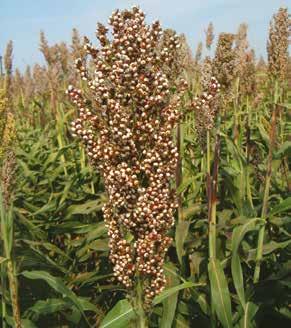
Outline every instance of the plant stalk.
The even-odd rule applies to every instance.
[[[176,129],[177,146],[178,156],[176,170],[176,188],[178,189],[182,182],[182,165],[181,146],[181,128],[180,124],[178,124]],[[178,196],[178,219],[180,222],[183,218],[182,211],[182,197],[181,192]]]
[[[135,325],[136,328],[146,328],[148,327],[147,320],[143,305],[143,290],[142,281],[140,277],[137,277],[138,283],[137,281],[136,290],[136,294],[134,302],[134,306],[137,316],[136,320]]]
[[[234,123],[233,134],[234,142],[237,146],[238,142],[239,131],[238,126],[238,112],[237,114],[239,99],[239,82],[240,84],[239,78],[237,78],[235,84],[235,96],[236,94],[234,101]]]
[[[209,257],[215,260],[216,256],[216,214],[217,194],[218,172],[219,157],[220,149],[220,138],[218,134],[216,137],[214,156],[213,171],[211,175],[210,168],[210,139],[209,132],[207,132],[207,178],[208,210],[209,232]]]
[[[22,327],[21,323],[21,319],[19,306],[18,301],[18,285],[16,276],[13,263],[11,259],[9,259],[7,263],[7,269],[10,291],[12,305],[13,315],[15,323],[15,327],[17,328],[21,328]]]
[[[7,326],[6,321],[7,323],[6,316],[7,316],[6,309],[5,295],[6,287],[6,281],[5,277],[6,273],[5,267],[5,263],[2,263],[1,266],[1,290],[2,296],[1,300],[2,306],[2,326],[0,327],[6,328]]]
[[[265,187],[262,207],[261,218],[266,221],[268,208],[268,202],[271,182],[272,170],[272,160],[273,156],[272,156],[276,141],[276,122],[279,106],[275,104],[275,108],[273,111],[271,120],[270,133],[270,141],[268,157],[267,163],[267,167],[265,183]],[[259,281],[260,273],[260,267],[262,259],[263,251],[263,246],[265,230],[265,224],[259,229],[258,243],[255,268],[253,281],[256,283]]]
[[[207,187],[208,209],[209,235],[209,259],[216,259],[216,215],[217,193],[218,171],[219,156],[220,150],[220,137],[217,133],[214,153],[213,170],[211,175],[210,161],[211,159],[210,131],[207,131]],[[214,308],[213,304],[213,300],[211,300],[211,327],[216,328],[216,320]]]

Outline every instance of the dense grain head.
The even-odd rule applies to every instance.
[[[194,110],[195,120],[195,128],[199,144],[203,150],[205,150],[206,142],[206,133],[214,128],[215,123],[218,112],[219,106],[219,98],[218,100],[220,86],[218,82],[215,77],[209,75],[209,61],[206,61],[204,70],[205,74],[203,81],[202,88],[202,92],[200,96],[195,98],[191,105],[192,109]]]
[[[8,100],[4,89],[0,89],[0,136],[1,140],[3,140],[3,136],[6,123],[7,114],[8,104]],[[2,141],[1,144],[0,153],[0,157],[3,152],[2,148],[3,146]]]
[[[164,258],[171,241],[167,234],[174,221],[173,216],[176,206],[176,197],[170,183],[175,174],[178,155],[176,147],[172,140],[172,131],[181,118],[179,108],[186,85],[184,81],[178,78],[181,68],[178,52],[180,48],[179,39],[173,31],[163,31],[158,21],[149,26],[145,22],[145,14],[138,8],[133,6],[132,10],[115,11],[109,19],[109,24],[112,29],[112,40],[108,36],[108,30],[103,24],[98,24],[96,33],[101,46],[98,50],[87,40],[85,46],[86,52],[91,56],[95,66],[92,72],[87,69],[86,58],[76,59],[76,66],[83,80],[87,83],[90,92],[90,101],[84,97],[82,91],[70,86],[67,92],[79,109],[79,117],[72,125],[73,133],[83,141],[92,164],[98,168],[103,176],[108,198],[103,210],[110,240],[110,258],[114,265],[115,277],[129,289],[135,284],[135,274],[140,275],[144,279],[145,301],[148,306],[154,296],[164,288],[166,280],[163,271]],[[133,237],[133,242],[129,242],[126,237],[129,232]],[[178,91],[173,95],[173,88]]]
[[[207,49],[210,49],[214,39],[214,27],[212,22],[210,22],[206,31],[206,45]]]
[[[78,58],[85,55],[86,51],[85,53],[84,45],[85,43],[80,37],[79,31],[75,28],[73,28],[72,33],[71,46],[72,54],[73,58]]]
[[[287,8],[280,8],[277,14],[274,15],[270,23],[269,38],[267,43],[268,61],[268,72],[271,79],[275,79],[283,82],[285,79],[287,74],[288,54],[288,39],[290,31],[289,30],[289,22],[288,12]]]
[[[41,31],[40,34],[40,48],[39,48],[42,53],[43,54],[46,61],[48,65],[52,64],[53,58],[52,60],[51,51],[48,42],[45,35],[44,31]]]
[[[4,206],[8,208],[10,201],[12,188],[12,184],[14,180],[14,176],[13,178],[16,163],[16,159],[13,150],[15,146],[16,134],[15,120],[11,110],[11,104],[7,95],[6,90],[0,90],[0,137],[1,141],[0,146],[0,180],[1,188],[3,193],[4,201]]]
[[[236,35],[229,33],[221,33],[219,36],[218,43],[216,49],[213,65],[213,71],[214,75],[220,83],[222,91],[226,93],[231,89],[232,83],[235,77],[234,73],[235,61],[235,52],[233,48],[233,43]]]
[[[10,100],[10,98],[12,95],[12,89],[11,91],[12,85],[12,73],[13,47],[13,42],[11,41],[9,41],[6,47],[4,58],[5,78],[5,85],[6,95]]]
[[[201,42],[199,42],[197,46],[194,58],[196,64],[199,64],[201,60],[202,56],[203,47],[203,43]]]
[[[250,97],[251,95],[255,95],[256,89],[256,74],[255,55],[254,50],[248,50],[245,55],[245,63],[243,66],[243,70],[240,79],[240,90],[243,95],[246,95]]]
[[[186,72],[190,73],[193,69],[193,58],[191,49],[188,43],[187,42],[186,37],[183,33],[178,38],[179,43],[180,47],[177,51],[176,66],[180,67],[178,68],[180,69],[176,69],[176,77],[180,75],[180,74],[183,70]]]
[[[208,56],[207,55],[203,62],[201,70],[201,74],[200,81],[202,89],[203,90],[207,90],[209,85],[209,80],[210,82],[212,75],[213,77],[213,63],[212,59]]]
[[[247,34],[248,27],[246,23],[241,23],[239,27],[237,34],[235,36],[235,49],[234,47],[235,55],[235,67],[234,65],[235,73],[236,77],[237,77],[241,78],[245,71],[246,60],[247,54],[248,45]]]

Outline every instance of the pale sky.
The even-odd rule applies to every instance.
[[[266,54],[266,43],[268,32],[269,22],[273,14],[282,6],[290,8],[291,0],[184,0],[139,0],[133,1],[125,0],[16,0],[0,0],[0,54],[1,56],[9,39],[14,41],[14,66],[24,69],[27,64],[43,63],[42,55],[38,49],[40,30],[44,30],[50,44],[61,41],[69,41],[71,36],[71,30],[75,27],[79,30],[81,35],[87,35],[95,43],[94,35],[97,22],[107,23],[108,17],[114,9],[121,9],[135,5],[139,5],[142,10],[146,12],[148,23],[159,18],[164,28],[171,28],[180,33],[185,33],[189,44],[194,51],[199,41],[205,41],[205,30],[210,22],[213,22],[216,37],[221,32],[235,32],[240,23],[245,22],[249,24],[249,36],[250,44],[255,50],[258,57]]]

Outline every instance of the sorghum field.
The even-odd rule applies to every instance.
[[[235,328],[274,327],[291,327],[291,193],[290,165],[291,143],[290,103],[291,63],[288,53],[290,22],[287,9],[281,8],[271,16],[266,59],[256,57],[248,42],[248,26],[243,22],[236,33],[220,33],[217,44],[213,44],[215,26],[209,23],[205,38],[193,56],[185,37],[161,26],[159,22],[148,23],[141,8],[134,7],[128,10],[113,12],[106,26],[98,23],[94,43],[73,29],[71,44],[61,43],[51,45],[42,31],[38,45],[47,63],[43,66],[37,64],[21,72],[13,66],[13,43],[9,42],[1,60],[0,93],[0,156],[1,178],[0,208],[1,230],[1,327],[32,328],[76,327],[133,328],[158,327],[162,328],[211,327]]]

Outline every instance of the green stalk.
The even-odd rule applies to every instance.
[[[209,257],[215,259],[216,255],[216,208],[212,201],[213,196],[212,179],[210,170],[211,152],[211,143],[210,132],[211,131],[207,130],[207,150],[206,159],[207,165],[206,163],[207,171],[207,186],[208,208],[209,230]]]
[[[146,328],[148,327],[146,314],[145,313],[143,305],[143,286],[142,281],[140,277],[137,277],[136,294],[134,300],[134,306],[137,317],[135,323],[135,328]]]
[[[247,160],[246,173],[246,189],[247,197],[249,201],[252,208],[253,209],[254,209],[254,205],[253,204],[251,188],[250,181],[249,162],[249,150],[251,127],[250,128],[251,121],[251,117],[249,107],[249,99],[247,95],[246,102],[247,119],[246,128],[246,146],[245,155]]]
[[[64,130],[64,121],[62,116],[61,118],[60,110],[58,106],[57,109],[56,117],[57,125],[57,139],[59,147],[59,149],[62,149],[64,146],[63,140]],[[60,157],[63,164],[64,172],[65,176],[67,176],[68,175],[66,165],[66,160],[64,154],[62,154],[61,157]]]
[[[210,132],[211,131],[207,130],[207,155],[206,159],[207,165],[206,163],[207,175],[211,176],[210,175],[210,160],[211,152],[210,137]]]
[[[13,215],[12,208],[9,209],[8,213],[6,213],[5,208],[3,202],[1,191],[0,192],[0,199],[1,205],[0,203],[1,210],[0,208],[1,224],[1,233],[3,242],[4,254],[7,263],[6,265],[9,284],[11,301],[12,305],[13,317],[15,324],[15,328],[20,328],[22,327],[21,323],[21,319],[19,306],[18,299],[18,286],[17,277],[15,272],[14,263],[12,256],[13,242]],[[4,313],[7,311],[4,305]],[[3,302],[2,307],[3,309]],[[6,278],[2,277],[4,279]]]
[[[7,264],[7,269],[10,291],[12,305],[13,315],[15,323],[15,327],[17,328],[21,328],[22,327],[21,323],[21,319],[19,306],[18,301],[18,284],[13,261],[9,258]]]
[[[177,144],[178,157],[176,169],[176,186],[177,190],[178,188],[182,183],[182,164],[181,145],[182,141],[181,134],[181,125],[179,124],[178,123],[176,132]],[[183,218],[182,207],[182,196],[180,193],[178,196],[178,219],[179,223]]]
[[[218,174],[219,155],[220,151],[220,137],[218,134],[216,137],[214,155],[213,166],[213,170],[211,175],[209,174],[208,188],[209,192],[209,208],[208,206],[209,211],[208,215],[209,223],[209,255],[210,259],[216,259],[216,217],[217,196]]]
[[[219,137],[217,134],[216,140],[214,156],[213,174],[211,174],[210,162],[211,160],[211,144],[210,131],[207,131],[207,152],[206,156],[207,166],[207,186],[208,208],[209,235],[209,260],[216,259],[216,201],[217,203],[216,196],[218,172],[219,147]],[[214,306],[212,298],[211,301],[211,311],[210,315],[211,327],[214,328],[216,327],[216,320]],[[213,293],[211,290],[211,296]]]
[[[265,186],[261,216],[261,217],[266,222],[268,207],[268,203],[270,188],[272,172],[272,155],[276,140],[275,141],[276,133],[276,121],[278,109],[278,104],[273,111],[271,120],[270,133],[270,141],[268,157],[267,164],[267,169],[265,182]],[[265,231],[265,225],[263,225],[259,231],[257,251],[255,268],[253,281],[256,283],[259,281],[260,273],[260,267],[262,259],[263,250],[263,246]]]
[[[2,325],[1,327],[5,328],[7,327],[6,322],[7,322],[6,317],[7,316],[6,309],[5,295],[6,293],[6,281],[5,277],[6,273],[5,267],[5,263],[2,263],[1,266],[1,290],[2,296],[1,300],[2,306]]]
[[[83,146],[79,145],[80,154],[80,158],[81,170],[83,170],[84,169],[86,165],[86,161],[85,150]]]
[[[238,141],[238,137],[239,133],[238,128],[238,112],[237,114],[239,95],[239,76],[236,80],[235,85],[235,96],[236,94],[234,101],[234,125],[233,132],[234,142],[237,146]]]

